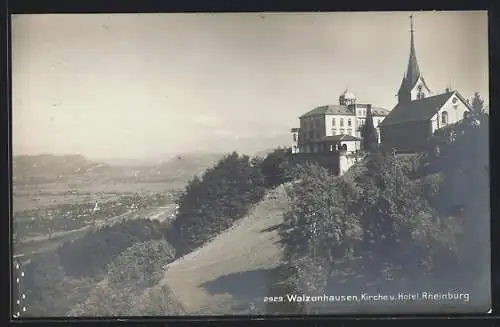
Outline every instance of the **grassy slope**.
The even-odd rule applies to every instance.
[[[201,248],[179,259],[167,266],[164,278],[158,287],[162,284],[166,284],[172,291],[175,297],[181,304],[186,314],[203,314],[234,313],[234,303],[240,298],[263,298],[266,293],[266,271],[279,265],[281,250],[277,243],[278,237],[275,227],[282,222],[284,212],[288,205],[285,188],[281,186],[271,191],[266,196],[251,212],[248,216]]]

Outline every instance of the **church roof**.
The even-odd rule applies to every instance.
[[[380,124],[380,126],[385,126],[416,121],[423,121],[431,119],[442,107],[456,92],[453,91],[405,103],[399,103],[394,107],[390,113]],[[458,97],[462,97],[457,94]]]
[[[354,116],[355,114],[348,106],[342,105],[323,105],[325,106],[320,106],[299,117],[301,118],[322,115],[349,115]],[[378,107],[372,107],[372,112],[373,116],[387,116],[390,111],[384,108]],[[356,107],[366,108],[368,105],[358,104],[357,103]]]

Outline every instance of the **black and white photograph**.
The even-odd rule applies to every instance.
[[[491,313],[489,114],[488,17],[487,11],[387,11],[383,12],[313,12],[78,14],[17,14],[11,16],[12,76],[11,140],[12,146],[12,237],[14,266],[13,317],[154,317],[245,315],[404,314]]]

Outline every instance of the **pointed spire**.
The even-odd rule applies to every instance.
[[[415,85],[421,76],[420,71],[417,60],[416,55],[414,40],[414,27],[413,14],[409,15],[410,21],[410,31],[411,35],[410,42],[410,54],[407,69],[399,90],[398,93],[399,101],[411,101],[411,90]]]
[[[411,30],[410,28],[411,36],[410,55],[407,69],[406,76],[410,88],[414,86],[420,76],[420,72],[416,56],[416,54],[414,42],[414,29],[413,14],[410,15]]]

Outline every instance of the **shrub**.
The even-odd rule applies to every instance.
[[[69,276],[80,277],[90,276],[95,277],[105,273],[107,265],[113,260],[122,252],[136,242],[142,242],[150,240],[160,240],[165,238],[166,230],[166,225],[156,220],[144,219],[134,219],[130,220],[125,220],[119,223],[88,232],[83,237],[72,242],[65,242],[58,250],[62,264]]]
[[[108,281],[110,285],[122,287],[125,284],[129,284],[140,290],[144,289],[153,285],[158,282],[163,275],[163,266],[173,261],[175,257],[175,249],[164,240],[158,240],[156,241],[151,241],[136,243],[124,251],[108,265]]]
[[[329,266],[337,260],[351,254],[356,244],[361,238],[362,234],[359,218],[355,215],[348,214],[351,206],[355,204],[358,192],[355,187],[329,174],[327,170],[314,164],[307,164],[298,167],[295,173],[298,178],[298,182],[292,185],[289,192],[291,207],[285,214],[284,222],[280,230],[281,239],[284,246],[284,258],[290,265],[298,265],[297,269],[304,267],[301,263],[306,257],[316,260],[325,260],[324,269],[329,270]]]
[[[65,298],[60,294],[64,294],[64,290],[63,283],[65,279],[65,272],[62,267],[58,256],[53,254],[43,254],[36,257],[25,267],[24,287],[27,294],[27,305],[30,309],[29,314],[35,316],[57,316],[65,313],[67,309]]]
[[[185,313],[180,304],[173,298],[172,293],[166,285],[158,285],[148,289],[140,296],[135,300],[132,308],[131,315],[144,316],[167,316],[182,315]]]

